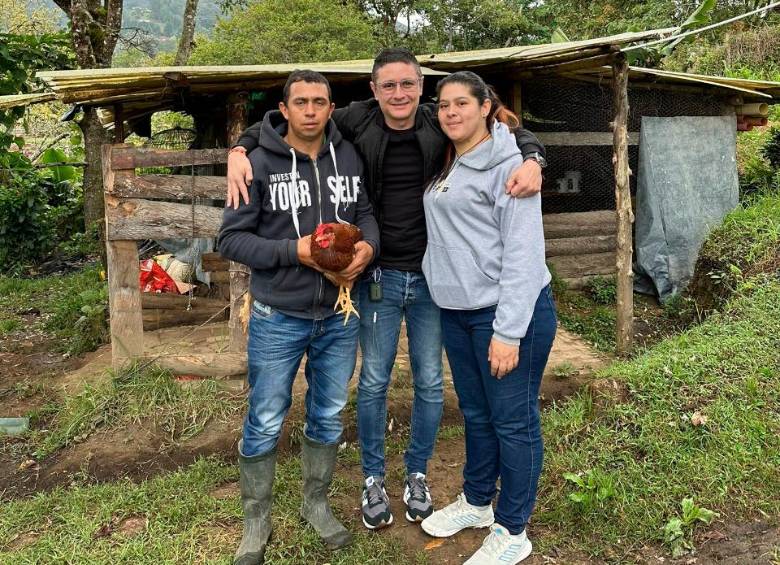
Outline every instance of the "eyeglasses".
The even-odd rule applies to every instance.
[[[383,94],[391,94],[395,92],[397,87],[400,86],[403,92],[412,92],[416,90],[421,79],[412,80],[414,79],[405,79],[399,82],[391,81],[380,83],[377,85]]]

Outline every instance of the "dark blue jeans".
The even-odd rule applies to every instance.
[[[360,290],[360,339],[362,363],[358,387],[357,406],[358,429],[364,476],[385,476],[385,432],[387,416],[387,392],[395,360],[402,321],[405,317],[414,390],[410,438],[404,459],[408,473],[426,473],[428,461],[432,455],[443,409],[443,385],[440,311],[431,298],[425,277],[419,272],[383,269],[381,277],[383,296],[381,301],[375,302],[369,299],[368,282],[362,282]]]
[[[348,399],[348,383],[352,376],[356,362],[359,323],[353,315],[345,326],[343,315],[334,315],[322,320],[303,319],[286,315],[255,301],[251,313],[247,351],[248,355],[249,405],[243,428],[242,454],[247,457],[265,454],[276,446],[284,419],[292,402],[292,386],[304,353],[308,356],[304,370],[308,386],[305,399],[306,417],[304,433],[312,441],[323,444],[333,444],[339,441],[342,431],[341,413]]]
[[[488,349],[493,333],[492,325],[495,315],[495,306],[471,311],[441,310],[444,344],[453,374],[453,381],[465,422],[466,462],[464,468],[464,492],[468,503],[477,506],[488,506],[497,493],[496,482],[501,478],[501,490],[495,510],[495,520],[515,535],[523,531],[535,504],[538,480],[542,469],[543,449],[538,398],[543,373],[555,336],[557,324],[555,308],[550,287],[546,286],[539,295],[531,322],[520,346],[519,366],[499,380],[491,375],[488,359]]]

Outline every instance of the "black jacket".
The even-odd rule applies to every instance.
[[[381,203],[383,162],[389,134],[384,125],[384,117],[376,100],[352,102],[347,107],[336,109],[332,117],[344,138],[354,143],[366,162],[366,175],[367,191],[376,216],[381,225],[382,219]],[[438,121],[436,103],[419,104],[415,119],[415,133],[423,155],[424,176],[426,183],[442,168],[448,139],[442,131]],[[535,151],[545,155],[545,148],[530,131],[519,128],[516,133],[518,145],[524,155]],[[249,151],[256,147],[261,136],[262,122],[258,122],[243,132],[238,143]]]
[[[326,139],[316,161],[294,150],[282,139],[287,130],[287,123],[279,111],[270,111],[261,123],[262,136],[260,145],[249,154],[253,175],[249,205],[240,203],[239,208],[226,207],[218,239],[219,251],[223,257],[251,266],[251,294],[257,300],[290,315],[307,318],[322,318],[331,314],[338,294],[336,287],[316,271],[300,264],[297,253],[297,239],[313,232],[318,223],[336,222],[336,206],[340,219],[360,227],[366,240],[373,248],[376,257],[379,247],[379,233],[364,186],[363,163],[353,145],[344,140],[332,120],[325,129]],[[298,171],[294,179],[292,171]]]

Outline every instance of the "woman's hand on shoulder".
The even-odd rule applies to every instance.
[[[509,345],[493,337],[490,342],[488,354],[488,360],[490,364],[491,374],[498,379],[502,378],[511,371],[516,368],[519,362],[520,348],[516,345]]]
[[[542,168],[536,160],[532,159],[527,159],[518,167],[513,170],[505,186],[506,193],[514,197],[530,197],[540,192],[542,187]]]

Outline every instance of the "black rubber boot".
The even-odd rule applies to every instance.
[[[317,532],[329,548],[338,549],[349,545],[352,541],[352,534],[334,517],[327,498],[328,491],[331,483],[337,456],[338,444],[325,445],[314,442],[304,436],[302,441],[303,503],[301,509],[301,515]]]
[[[264,560],[266,545],[271,533],[271,519],[272,489],[274,480],[276,459],[276,450],[259,456],[246,457],[241,454],[241,443],[239,443],[239,458],[241,499],[244,517],[243,537],[234,559],[234,565],[261,565]]]

